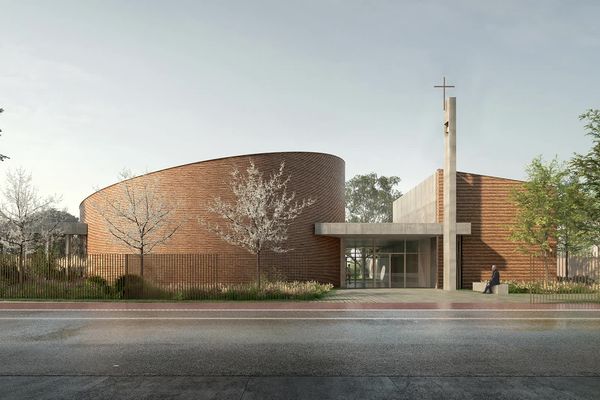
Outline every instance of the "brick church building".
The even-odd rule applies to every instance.
[[[267,255],[286,276],[301,280],[316,280],[348,288],[417,287],[455,289],[470,288],[473,282],[488,279],[492,263],[499,268],[503,279],[524,280],[529,278],[529,257],[517,252],[515,243],[509,241],[509,227],[517,212],[509,194],[523,182],[456,171],[456,98],[446,99],[444,130],[444,167],[396,200],[393,206],[393,222],[378,224],[345,223],[345,163],[341,158],[328,154],[309,152],[278,152],[229,157],[183,165],[154,172],[106,187],[84,199],[80,206],[80,221],[87,226],[87,254],[132,253],[131,249],[114,240],[94,203],[103,198],[118,200],[125,184],[141,184],[150,179],[160,182],[159,191],[177,206],[176,217],[186,221],[166,244],[155,247],[153,254],[204,255],[211,260],[223,260],[225,255],[247,254],[244,250],[229,244],[205,228],[198,220],[217,221],[217,217],[209,211],[209,200],[215,197],[234,200],[227,181],[233,168],[244,171],[251,162],[266,176],[277,170],[282,161],[290,178],[288,189],[295,192],[298,199],[311,198],[317,202],[305,210],[290,226],[287,246],[291,250],[283,256],[273,254]],[[212,263],[219,280],[225,283],[250,281],[254,276],[251,266]],[[145,268],[145,276],[162,276],[159,264]],[[195,274],[191,269],[172,279],[179,281]],[[294,265],[288,268],[291,259]]]

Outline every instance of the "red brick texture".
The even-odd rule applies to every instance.
[[[471,222],[471,235],[462,236],[462,252],[461,256],[462,270],[462,288],[472,288],[472,282],[486,280],[490,278],[491,273],[490,268],[493,263],[499,268],[502,280],[530,280],[530,257],[516,250],[517,244],[509,240],[509,227],[513,222],[517,211],[516,207],[510,199],[511,192],[521,186],[523,182],[509,179],[466,173],[457,171],[457,222]],[[438,222],[443,223],[443,170],[438,170],[438,205],[437,210]],[[442,240],[438,239],[438,287],[442,288],[443,278],[443,265]]]
[[[294,259],[296,279],[311,279],[339,285],[340,239],[314,235],[314,222],[344,222],[344,200],[345,164],[342,159],[328,154],[304,152],[281,152],[230,157],[200,162],[170,168],[134,178],[134,182],[158,177],[160,191],[179,205],[176,217],[188,219],[167,244],[156,248],[152,253],[161,254],[231,254],[247,255],[246,251],[228,244],[201,226],[199,218],[216,223],[221,223],[221,219],[208,211],[207,206],[213,197],[234,201],[228,185],[233,167],[244,172],[251,160],[266,177],[277,170],[281,162],[285,162],[285,174],[290,176],[288,189],[295,192],[298,199],[310,197],[316,199],[316,203],[305,210],[289,227],[287,247],[293,250],[283,256],[281,261]],[[116,198],[123,194],[123,184],[117,183],[91,195],[80,204],[81,221],[88,224],[88,254],[109,253],[132,253],[133,251],[112,238],[104,221],[92,204],[101,201],[103,195]],[[247,268],[223,268],[219,278],[224,282],[247,281],[254,273]],[[264,254],[272,261],[276,255]],[[186,277],[176,276],[173,281]]]

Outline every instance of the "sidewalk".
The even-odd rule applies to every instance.
[[[149,310],[175,311],[212,310],[373,310],[409,310],[420,309],[459,310],[482,309],[517,310],[534,309],[549,310],[572,309],[600,309],[600,304],[529,304],[529,294],[513,294],[506,296],[486,295],[476,292],[464,290],[450,292],[436,289],[337,289],[322,299],[314,301],[196,301],[174,302],[152,301],[0,301],[0,310]]]
[[[362,303],[441,303],[445,304],[450,303],[480,303],[484,304],[517,303],[524,303],[529,304],[530,300],[530,294],[511,294],[507,296],[491,295],[485,295],[481,293],[470,290],[445,291],[439,289],[423,288],[421,289],[340,289],[334,290],[326,297],[318,301],[331,302]]]

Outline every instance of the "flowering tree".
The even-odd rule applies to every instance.
[[[261,284],[260,256],[263,251],[268,250],[279,253],[284,253],[291,250],[283,247],[288,238],[288,228],[291,222],[298,217],[305,208],[314,204],[315,200],[311,198],[303,199],[297,202],[295,192],[288,193],[287,186],[291,176],[284,177],[284,163],[282,162],[277,172],[266,179],[251,160],[245,174],[240,173],[238,169],[234,169],[231,174],[232,178],[229,185],[235,199],[232,203],[218,197],[213,199],[209,206],[209,210],[223,219],[223,224],[212,224],[204,220],[200,221],[206,228],[219,236],[228,243],[241,247],[256,256],[256,268],[258,288]]]
[[[130,171],[125,170],[120,173],[121,182],[120,187],[121,191],[116,197],[105,192],[100,192],[100,201],[92,203],[94,207],[105,221],[109,232],[117,243],[124,244],[140,253],[140,276],[144,275],[144,255],[150,253],[158,245],[166,243],[182,225],[184,221],[174,216],[178,205],[166,197],[159,189],[160,179],[150,176],[137,179]]]
[[[32,178],[24,169],[20,168],[13,171],[8,171],[6,177],[6,185],[2,193],[2,199],[0,203],[0,218],[2,225],[0,232],[0,239],[4,245],[17,251],[19,255],[19,282],[23,283],[23,261],[27,252],[36,242],[40,233],[39,226],[44,223],[49,209],[56,203],[56,199],[52,197],[43,198],[39,196],[37,189],[31,184]],[[58,225],[54,225],[50,230],[56,229]]]

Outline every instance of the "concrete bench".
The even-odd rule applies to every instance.
[[[508,289],[508,284],[501,283],[501,284],[493,286],[492,289],[492,293],[498,295],[507,295],[509,294]],[[483,292],[487,283],[488,282],[473,282],[473,291]]]

